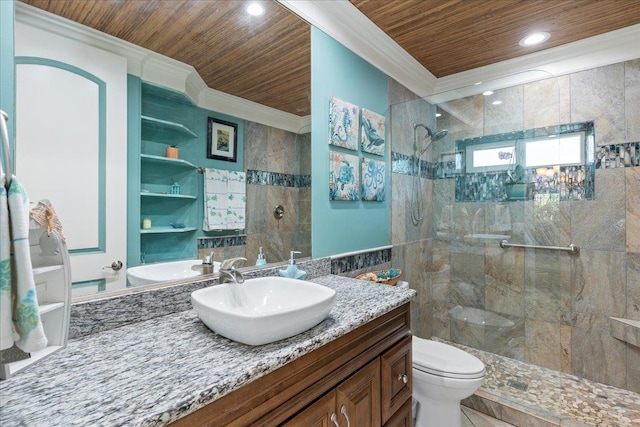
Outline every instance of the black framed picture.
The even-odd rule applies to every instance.
[[[234,123],[209,117],[207,129],[207,158],[233,162],[237,162],[237,131],[238,125]]]

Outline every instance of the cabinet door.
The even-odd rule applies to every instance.
[[[397,412],[394,413],[384,426],[385,427],[412,427],[413,423],[412,414],[412,402],[409,398],[400,408]]]
[[[381,402],[382,422],[386,423],[395,412],[408,400],[410,400],[412,393],[412,378],[411,337],[408,336],[386,352],[381,357]]]
[[[337,415],[335,411],[335,401],[336,395],[335,391],[332,391],[308,407],[288,422],[283,425],[283,427],[335,427],[334,421],[332,421],[332,417],[337,421]]]
[[[337,389],[336,408],[338,412],[339,425],[349,427],[374,427],[381,426],[380,415],[380,363],[379,358],[375,360],[363,368],[343,383]]]

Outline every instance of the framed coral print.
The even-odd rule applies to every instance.
[[[237,131],[238,125],[234,123],[209,117],[207,129],[207,158],[232,162],[237,162]]]
[[[373,159],[363,158],[362,161],[362,184],[361,186],[362,200],[367,201],[376,201],[380,202],[385,200],[385,162]]]
[[[358,150],[358,141],[359,119],[360,111],[359,107],[355,105],[332,96],[330,100],[329,122],[330,132],[329,144],[353,150]]]
[[[346,154],[334,151],[330,151],[330,165],[329,188],[329,200],[355,201],[359,200],[359,185],[358,162],[358,157],[355,155]]]
[[[361,137],[361,147],[362,151],[380,156],[384,155],[385,149],[385,134],[386,130],[385,125],[385,116],[379,114],[364,108],[362,110]]]

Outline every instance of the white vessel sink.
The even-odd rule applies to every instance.
[[[242,284],[231,283],[213,286],[198,290],[191,294],[191,301],[201,320],[207,327],[221,335],[232,340],[251,345],[261,345],[287,338],[307,330],[318,324],[328,316],[335,302],[335,290],[321,285],[306,281],[280,277],[266,277],[245,280]]]
[[[160,263],[143,265],[127,269],[127,278],[132,286],[138,286],[174,280],[180,280],[195,277],[202,273],[198,270],[193,268],[202,265],[202,260],[196,259],[192,260],[188,260]],[[218,271],[220,263],[216,262],[214,265],[214,272]]]

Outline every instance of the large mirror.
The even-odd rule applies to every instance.
[[[170,254],[176,245],[186,245],[179,258],[197,258],[213,253],[216,260],[239,256],[247,257],[247,265],[254,265],[261,247],[268,263],[286,261],[290,250],[301,251],[300,257],[310,257],[310,34],[309,25],[275,2],[263,2],[264,12],[260,17],[246,14],[247,2],[233,1],[200,2],[180,1],[57,1],[24,0],[16,5],[16,173],[23,179],[32,199],[50,198],[64,226],[72,259],[74,298],[126,289],[125,271],[111,271],[111,264],[121,260],[127,266],[170,260],[148,255],[152,252]],[[237,163],[228,165],[228,170],[246,173],[246,216],[244,229],[204,232],[202,225],[202,174],[195,174],[193,191],[183,193],[200,212],[189,225],[196,230],[183,232],[178,227],[169,239],[153,239],[139,235],[144,219],[160,220],[146,212],[146,201],[165,191],[142,188],[139,175],[145,173],[144,163],[131,166],[140,152],[132,154],[131,141],[142,132],[140,145],[144,148],[144,124],[138,121],[148,113],[148,88],[153,86],[166,87],[185,96],[170,107],[180,112],[191,111],[184,120],[165,116],[160,120],[196,128],[193,148],[183,148],[184,161],[198,168],[227,169],[227,163],[206,161],[205,145],[207,116],[235,121],[241,147]],[[91,122],[92,113],[85,100],[96,97],[96,118],[103,114],[108,127],[92,134],[90,127],[71,124]],[[48,96],[56,105],[43,105],[35,101],[40,90],[34,82],[51,87],[42,76],[56,82],[57,92]],[[185,202],[175,197],[167,201],[156,200],[179,219]],[[76,187],[75,196],[60,197],[59,193],[72,181]],[[171,172],[166,179],[180,182],[174,165],[157,167]],[[116,178],[118,168],[127,168],[127,182]],[[70,133],[52,132],[44,139],[42,132],[46,129],[63,129]],[[191,66],[197,75],[184,77],[185,65]],[[87,75],[91,81],[81,94],[78,89]],[[110,199],[127,187],[127,192],[115,203]],[[108,249],[119,238],[120,252]],[[88,199],[94,206],[89,210],[80,205]],[[277,206],[285,212],[280,219],[275,213]],[[136,45],[147,49],[137,57]],[[85,143],[68,144],[73,137]],[[128,55],[117,53],[124,44]],[[182,88],[171,79],[183,79]],[[95,149],[85,142],[95,140]],[[137,93],[141,100],[131,102]],[[130,90],[137,83],[139,92]],[[190,149],[197,153],[188,158]],[[46,66],[46,74],[39,73]]]

